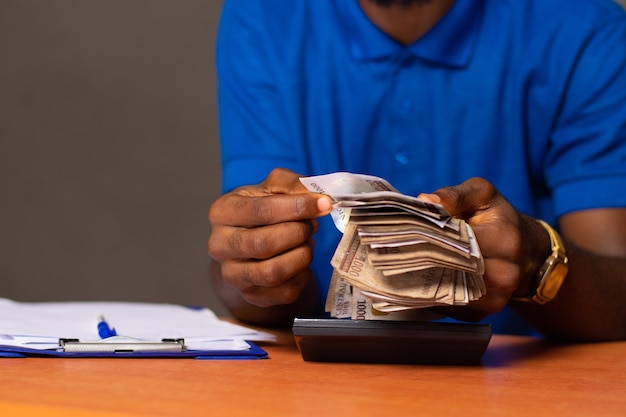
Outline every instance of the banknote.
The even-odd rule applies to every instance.
[[[344,278],[335,271],[332,276],[328,294],[326,301],[326,310],[332,317],[341,318],[351,318],[357,320],[423,320],[427,321],[442,318],[443,316],[424,309],[400,309],[393,311],[375,308],[373,300],[366,291],[362,291],[358,288],[352,286],[344,280]]]
[[[442,206],[412,197],[403,195],[388,182],[381,178],[363,174],[356,174],[345,172],[339,172],[319,176],[303,177],[300,180],[310,191],[328,195],[335,201],[334,208],[331,214],[338,229],[343,233],[353,207],[362,209],[368,207],[368,203],[372,203],[369,208],[376,209],[371,205],[386,208],[404,208],[403,213],[409,210],[418,216],[424,217],[435,222],[444,217],[444,223],[451,219]]]
[[[333,201],[332,215],[336,226],[343,234],[331,261],[333,272],[326,302],[326,310],[332,317],[359,319],[427,319],[436,318],[434,314],[422,309],[442,305],[464,305],[479,298],[485,293],[484,275],[484,262],[475,236],[470,226],[464,220],[450,216],[442,206],[402,194],[386,180],[373,176],[343,172],[301,178],[301,182],[311,191],[329,195]]]

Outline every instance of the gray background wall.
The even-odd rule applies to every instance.
[[[221,0],[0,0],[0,296],[21,300],[126,300],[167,302],[209,306],[223,315],[223,307],[211,292],[207,272],[206,240],[208,232],[207,207],[219,195],[220,173],[217,136],[213,50]]]

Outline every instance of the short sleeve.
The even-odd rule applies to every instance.
[[[626,207],[626,130],[626,14],[621,13],[589,35],[579,53],[570,73],[566,91],[564,95],[545,164],[545,172],[548,185],[553,191],[555,212],[557,216],[573,211],[604,207]]]
[[[219,127],[222,159],[223,190],[228,191],[240,185],[259,183],[272,168],[279,166],[298,171],[296,143],[289,140],[289,123],[284,112],[283,96],[279,90],[285,86],[279,84],[281,60],[272,40],[271,21],[265,16],[276,11],[271,2],[250,0],[226,0],[223,7],[216,46],[216,60],[218,79]]]

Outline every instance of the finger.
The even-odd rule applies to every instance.
[[[241,292],[241,296],[248,302],[259,307],[268,307],[278,305],[291,304],[296,302],[306,288],[308,281],[312,277],[309,269],[300,272],[279,286],[273,287],[250,287]]]
[[[490,294],[492,295],[487,295],[476,301],[473,301],[464,306],[454,306],[434,307],[428,310],[456,319],[464,321],[475,322],[482,320],[490,315],[500,311],[506,304],[508,298],[505,298],[498,294]]]
[[[501,311],[505,306],[513,293],[517,287],[518,279],[518,265],[514,263],[501,259],[485,259],[485,277],[486,293],[479,299],[464,306],[447,306],[435,307],[430,310],[459,320],[472,321],[479,321],[490,315]]]
[[[454,318],[474,321],[481,320],[489,315],[497,313],[505,307],[513,292],[517,287],[518,278],[517,265],[508,261],[501,259],[485,259],[485,277],[486,293],[479,299],[459,308],[453,307],[448,311]]]
[[[332,204],[329,197],[308,192],[300,194],[273,194],[250,197],[233,193],[224,195],[217,204],[212,205],[208,215],[212,224],[219,224],[246,227],[260,226],[298,220],[313,219],[327,214],[331,211]]]
[[[267,190],[268,192],[276,194],[281,193],[305,193],[309,192],[300,180],[301,176],[290,170],[285,168],[274,168],[263,181],[260,186]]]
[[[479,212],[484,211],[491,207],[495,204],[499,194],[493,185],[484,179],[480,178],[472,178],[459,185],[446,187],[437,190],[430,195],[424,194],[419,197],[430,201],[437,202],[443,206],[451,215],[461,217],[475,216]]]
[[[272,258],[260,260],[251,259],[245,260],[230,260],[222,263],[222,275],[225,280],[237,288],[242,292],[246,291],[253,287],[280,287],[302,271],[307,269],[312,259],[312,247],[308,243],[297,247]]]
[[[522,243],[521,236],[515,224],[511,223],[507,217],[497,217],[493,216],[492,221],[487,222],[482,219],[479,222],[478,219],[472,219],[470,223],[478,241],[482,255],[486,258],[503,258],[512,261],[520,261],[522,252]]]
[[[520,270],[519,265],[506,259],[496,258],[487,258],[484,260],[485,266],[485,284],[487,288],[487,296],[496,296],[501,297],[507,300],[513,292],[517,288]]]
[[[210,234],[208,242],[208,253],[215,259],[219,261],[230,259],[267,259],[299,246],[309,241],[316,228],[316,221],[299,221],[297,222],[289,222],[254,228],[219,227]]]

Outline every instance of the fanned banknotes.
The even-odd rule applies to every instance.
[[[441,305],[463,305],[479,298],[485,293],[483,259],[472,229],[464,220],[452,217],[442,206],[402,194],[384,179],[368,175],[338,172],[331,174],[301,178],[301,182],[311,191],[329,195],[334,201],[332,215],[336,227],[344,234],[331,261],[334,270],[326,303],[326,310],[334,317],[360,319],[434,319],[421,309]]]

